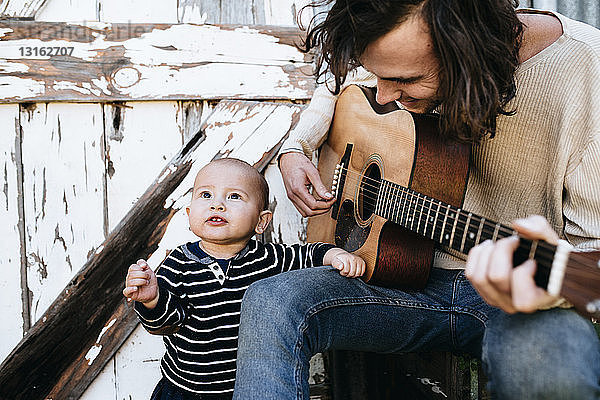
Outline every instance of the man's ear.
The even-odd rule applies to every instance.
[[[273,216],[272,212],[268,210],[265,210],[260,213],[258,222],[255,228],[255,232],[258,234],[262,234],[266,229],[271,221]]]
[[[190,213],[190,206],[187,206],[186,209],[187,216],[189,217]]]

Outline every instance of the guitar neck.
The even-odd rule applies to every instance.
[[[517,233],[509,227],[427,196],[415,191],[389,181],[382,180],[378,192],[374,213],[411,231],[465,255],[475,246],[486,240],[494,241]],[[530,240],[521,238],[519,246],[514,256],[515,266],[530,258],[536,259],[540,267],[536,279],[540,285],[546,286],[556,247],[544,241]]]

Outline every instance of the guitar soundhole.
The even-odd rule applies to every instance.
[[[359,217],[362,221],[366,221],[374,214],[381,183],[381,172],[379,166],[375,163],[371,163],[366,169],[361,181],[357,202],[358,206],[357,209]]]

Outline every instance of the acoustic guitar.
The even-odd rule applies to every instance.
[[[436,133],[438,125],[435,116],[414,114],[398,108],[393,102],[382,107],[375,102],[373,90],[352,85],[344,90],[338,99],[328,138],[320,149],[318,169],[325,186],[331,186],[336,201],[329,213],[308,219],[307,240],[330,242],[360,256],[366,261],[367,269],[363,279],[372,284],[418,291],[425,286],[433,260],[434,246],[442,245],[464,255],[473,247],[487,239],[496,240],[516,234],[510,227],[487,219],[462,208],[469,168],[470,145],[442,140]],[[578,312],[589,317],[600,318],[600,251],[577,252],[563,239],[556,245],[539,240],[522,239],[514,256],[514,264],[518,265],[530,258],[537,262],[536,284],[554,295],[563,296],[573,304]]]

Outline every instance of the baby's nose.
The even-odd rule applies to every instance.
[[[211,210],[217,210],[221,211],[224,210],[225,207],[224,206],[221,202],[215,202],[210,206]]]

